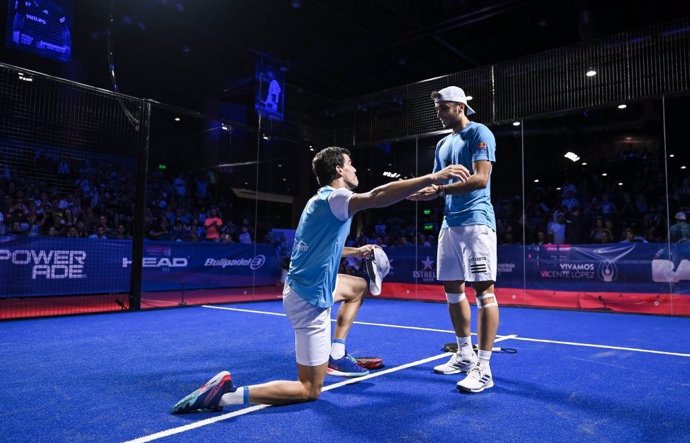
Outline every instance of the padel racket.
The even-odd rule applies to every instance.
[[[517,353],[517,350],[514,348],[493,347],[491,352],[499,352],[511,354]],[[457,352],[457,347],[458,349],[457,343],[454,342],[444,343],[443,350],[446,352]],[[473,349],[476,353],[478,350],[478,346],[473,344]]]
[[[355,358],[358,365],[366,369],[377,369],[383,367],[383,360],[379,357],[367,356],[365,357],[359,357]]]

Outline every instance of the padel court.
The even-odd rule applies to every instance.
[[[294,442],[317,441],[352,442],[444,442],[448,441],[535,442],[688,442],[690,433],[690,318],[502,307],[497,347],[515,348],[516,353],[494,352],[492,362],[495,387],[478,394],[461,394],[455,385],[462,375],[434,375],[433,367],[449,358],[442,345],[454,340],[445,304],[367,298],[346,342],[352,356],[382,356],[385,366],[358,380],[328,376],[322,397],[315,402],[285,406],[256,405],[175,416],[168,411],[175,402],[221,370],[229,370],[238,386],[296,377],[292,332],[279,301],[273,301],[10,321],[0,327],[3,405],[0,415],[0,441],[103,442]]]

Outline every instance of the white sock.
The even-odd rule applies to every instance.
[[[245,405],[249,403],[248,399],[248,395],[249,391],[247,386],[237,388],[235,392],[228,392],[222,396],[219,402],[219,406],[238,405]]]
[[[332,345],[330,356],[336,360],[344,357],[346,352],[345,345],[345,340],[339,339],[334,339]]]
[[[473,351],[471,339],[471,336],[465,337],[456,337],[456,341],[458,345],[458,354],[464,357],[471,357]]]
[[[480,367],[484,370],[490,372],[490,364],[489,366],[491,355],[492,355],[492,351],[490,351],[478,350],[478,355]]]

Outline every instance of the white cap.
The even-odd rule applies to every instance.
[[[447,101],[461,103],[465,105],[466,109],[466,115],[470,115],[476,112],[468,105],[466,96],[463,90],[456,86],[450,86],[440,90],[436,92],[432,93],[432,98],[437,102],[445,102]]]
[[[675,216],[675,219],[683,221],[687,220],[686,219],[686,215],[685,213],[681,211],[682,212],[677,212]]]
[[[374,253],[374,257],[365,261],[367,272],[370,278],[369,286],[371,294],[375,296],[380,295],[382,288],[382,281],[388,274],[390,270],[390,263],[386,254],[382,248],[378,246],[375,246],[373,251]]]

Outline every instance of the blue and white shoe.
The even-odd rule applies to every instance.
[[[183,398],[174,405],[171,410],[171,414],[179,414],[202,410],[218,410],[223,408],[219,406],[220,399],[225,393],[234,392],[237,388],[233,386],[231,375],[228,371],[222,371],[216,375],[201,387]]]
[[[459,353],[454,353],[451,357],[448,362],[434,367],[434,372],[438,374],[448,374],[467,373],[474,367],[477,365],[478,359],[477,355],[473,353],[468,357],[462,357]]]
[[[369,374],[368,370],[358,365],[355,359],[350,355],[346,353],[345,356],[339,359],[334,359],[330,356],[327,370],[327,374],[344,377],[357,377]]]
[[[461,391],[474,393],[478,393],[493,387],[494,385],[492,374],[489,366],[483,367],[478,362],[467,374],[465,378],[457,383],[457,388]]]

